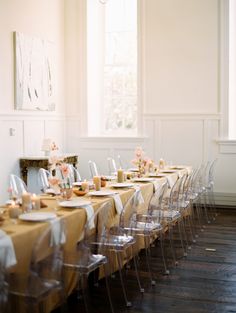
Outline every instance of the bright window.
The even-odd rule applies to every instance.
[[[104,5],[98,0],[87,0],[87,96],[88,118],[88,136],[131,136],[137,134],[137,0],[107,0]]]

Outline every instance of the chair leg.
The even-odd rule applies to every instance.
[[[90,309],[89,311],[89,304],[88,293],[87,286],[88,278],[88,274],[86,273],[82,273],[81,276],[81,284],[83,297],[86,313],[89,313]]]
[[[124,297],[126,304],[127,307],[131,307],[132,305],[133,304],[129,301],[128,300],[126,291],[122,272],[122,266],[123,268],[122,263],[121,256],[119,251],[117,251],[117,254],[116,252],[118,262],[119,272],[121,283],[122,288]]]
[[[193,243],[197,242],[196,241],[194,237],[193,228],[191,216],[192,213],[190,211],[190,215],[187,216],[188,223],[189,225],[189,230],[192,244]]]
[[[184,222],[182,220],[177,222],[178,226],[179,233],[181,245],[183,252],[183,256],[187,256],[187,254],[184,247],[183,239],[182,234],[181,227],[183,227],[183,225],[180,225]]]
[[[174,262],[175,266],[179,264],[178,263],[176,257],[174,246],[173,241],[173,227],[170,223],[168,229],[169,234],[169,238],[170,246],[172,254],[172,255]]]
[[[181,225],[183,232],[184,239],[186,244],[187,249],[191,249],[191,246],[189,245],[186,229],[186,217],[184,216],[181,221]]]
[[[144,289],[141,284],[140,278],[138,270],[138,266],[137,257],[134,253],[133,255],[135,256],[133,256],[135,271],[138,284],[140,292],[143,293],[144,293]]]
[[[170,272],[169,271],[167,268],[165,257],[164,251],[163,238],[163,234],[161,230],[160,235],[160,245],[161,251],[163,262],[164,270],[165,274],[169,275]]]
[[[144,236],[145,245],[145,249],[146,261],[148,271],[152,287],[153,286],[157,285],[156,284],[156,282],[153,278],[151,268],[151,258],[150,245],[150,241],[148,236]]]
[[[108,297],[111,310],[112,313],[114,313],[114,310],[112,302],[110,290],[108,280],[109,273],[108,269],[107,264],[104,264],[103,268],[104,266],[105,280],[106,286]]]

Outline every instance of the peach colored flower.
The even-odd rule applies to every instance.
[[[143,147],[138,146],[140,147],[136,147],[135,152],[136,159],[137,158],[143,158],[144,152],[142,148]]]
[[[59,150],[59,149],[55,142],[52,142],[50,149],[52,151]]]
[[[59,184],[60,180],[59,178],[55,177],[50,177],[48,180],[50,185],[53,186],[55,186]]]
[[[63,162],[63,158],[61,157],[56,156],[58,155],[52,155],[49,157],[49,161],[50,167],[52,170],[56,168],[56,166],[61,164]]]
[[[60,168],[63,178],[64,178],[68,177],[69,173],[69,167],[66,163],[62,163],[60,166]]]

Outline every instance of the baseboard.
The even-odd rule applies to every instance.
[[[222,193],[216,192],[214,193],[215,201],[216,205],[222,207],[235,207],[236,209],[236,193]]]

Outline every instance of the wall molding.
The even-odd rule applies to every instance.
[[[62,114],[57,113],[53,112],[51,113],[39,112],[31,112],[24,111],[20,112],[11,112],[1,113],[0,111],[0,116],[1,120],[64,120],[67,118]]]
[[[218,142],[219,148],[219,152],[222,154],[236,154],[236,140],[229,140],[225,139],[227,140],[216,140],[217,144]]]
[[[191,119],[196,120],[220,120],[221,118],[221,113],[159,113],[161,114],[153,113],[144,113],[144,119],[179,119],[177,120],[183,119],[187,120]]]

